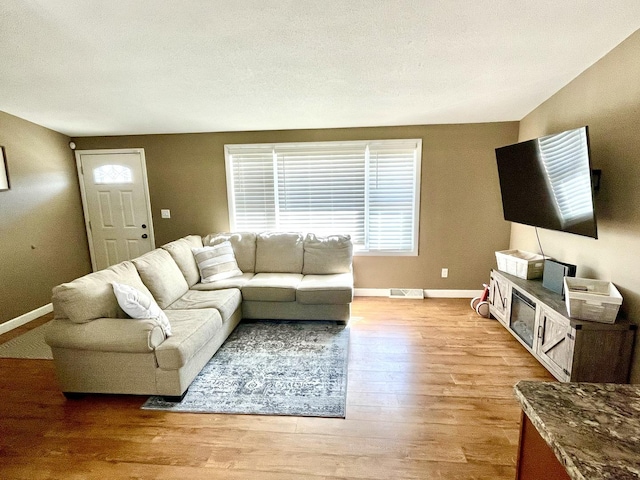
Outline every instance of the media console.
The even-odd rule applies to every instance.
[[[565,303],[562,296],[543,287],[541,280],[525,280],[500,271],[492,270],[491,274],[489,298],[491,315],[495,318],[552,374],[561,382],[628,383],[636,326],[627,320],[619,319],[613,324],[607,324],[575,319],[568,316]]]

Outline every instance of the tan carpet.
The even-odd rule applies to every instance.
[[[0,345],[0,358],[44,359],[52,359],[52,353],[49,347],[44,340],[44,334],[50,323],[46,323],[27,332]]]

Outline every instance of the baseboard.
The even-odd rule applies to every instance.
[[[424,289],[425,298],[473,298],[477,296],[481,296],[484,290],[455,290],[433,289]],[[358,297],[360,296],[369,297],[389,297],[390,289],[354,288],[354,295]]]
[[[425,290],[425,298],[472,298],[483,295],[483,290],[453,290],[435,289],[433,290]]]
[[[390,289],[384,289],[362,288],[354,288],[354,296],[375,297],[388,297],[390,293]]]
[[[53,311],[52,303],[49,303],[32,311],[10,320],[1,324],[0,325],[0,335],[19,327],[44,315]]]

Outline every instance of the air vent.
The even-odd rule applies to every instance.
[[[389,298],[397,298],[418,299],[424,299],[424,290],[420,289],[405,289],[392,288],[390,291]]]

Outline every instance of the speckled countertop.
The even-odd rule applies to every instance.
[[[568,383],[521,381],[515,387],[515,393],[525,413],[564,466],[572,480],[615,480],[640,479],[640,385]]]

